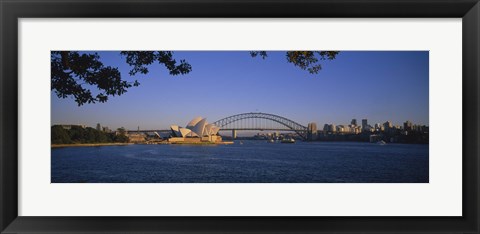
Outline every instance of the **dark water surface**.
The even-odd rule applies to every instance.
[[[370,143],[326,142],[299,142],[292,144],[268,143],[264,141],[243,141],[242,145],[237,141],[232,145],[141,145],[61,148],[52,149],[51,174],[52,183],[212,183],[336,183],[340,182],[357,183],[369,183],[373,182],[386,183],[429,183],[429,156],[428,145],[391,144],[379,145]]]

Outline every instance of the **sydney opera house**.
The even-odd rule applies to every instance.
[[[188,123],[186,127],[180,127],[177,125],[173,125],[169,128],[171,128],[171,137],[168,141],[172,142],[221,142],[222,140],[221,136],[218,135],[219,127],[213,124],[208,124],[205,118],[200,117],[196,117]]]

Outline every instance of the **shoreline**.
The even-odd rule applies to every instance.
[[[149,145],[151,144],[127,143],[81,143],[77,144],[51,144],[51,148],[56,148],[77,147],[91,147],[110,146],[117,146],[136,145],[134,144],[141,145]],[[200,142],[196,143],[192,142],[177,142],[171,143],[173,142],[168,142],[156,143],[159,144],[171,144],[176,145],[174,144],[181,145],[224,145],[233,144],[233,141],[230,141],[226,142],[218,142],[214,143],[206,142]]]
[[[234,142],[232,141],[226,141],[222,142],[170,142],[169,144],[186,145],[225,145],[234,144]]]
[[[51,144],[51,148],[57,148],[74,147],[90,147],[109,146],[120,146],[133,145],[133,143],[82,143],[78,144]]]

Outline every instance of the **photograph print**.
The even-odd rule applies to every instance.
[[[51,51],[51,183],[429,183],[429,51]]]

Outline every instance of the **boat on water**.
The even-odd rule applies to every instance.
[[[270,139],[266,142],[271,143],[273,143],[276,142],[272,139]]]
[[[386,145],[386,142],[382,140],[379,141],[375,144],[380,145]]]
[[[289,139],[284,139],[280,142],[283,143],[295,143],[295,139],[291,138],[287,138]]]

